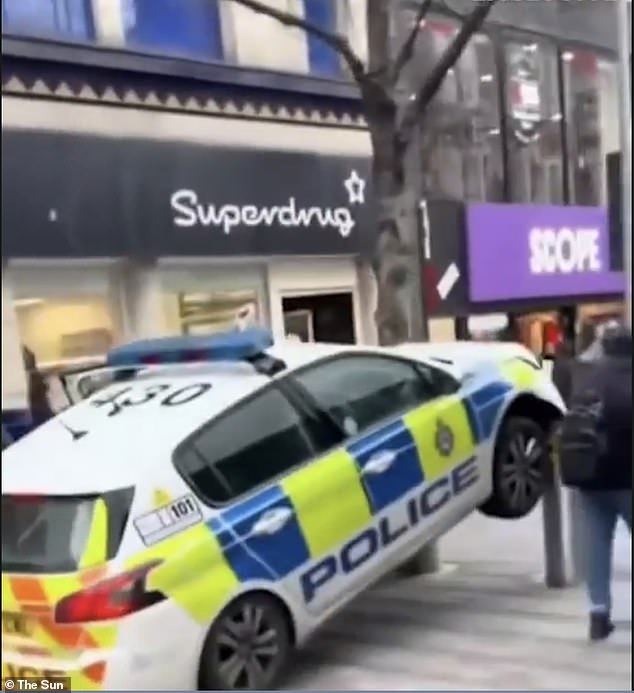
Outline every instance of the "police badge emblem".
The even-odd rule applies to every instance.
[[[445,457],[449,456],[452,452],[454,448],[454,434],[450,427],[441,420],[437,419],[436,425],[435,442],[436,448],[441,455]]]

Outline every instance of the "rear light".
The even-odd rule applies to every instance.
[[[74,623],[99,621],[117,619],[146,608],[164,600],[166,596],[159,591],[146,591],[146,580],[148,573],[163,561],[156,560],[111,578],[103,580],[94,585],[63,598],[56,606],[55,619],[57,623]]]

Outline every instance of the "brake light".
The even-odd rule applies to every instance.
[[[156,560],[111,578],[103,580],[94,585],[63,598],[56,606],[55,619],[57,623],[74,623],[99,621],[117,619],[146,608],[164,600],[166,596],[159,591],[146,591],[146,579],[149,572],[163,561]]]

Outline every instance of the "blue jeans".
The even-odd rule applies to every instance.
[[[624,519],[631,533],[632,517],[632,490],[602,490],[600,491],[580,491],[583,518],[585,542],[584,552],[585,556],[585,574],[590,603],[590,611],[595,612],[611,612],[611,593],[610,586],[612,570],[612,555],[613,541],[618,518]]]

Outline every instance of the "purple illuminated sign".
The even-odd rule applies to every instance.
[[[467,233],[470,297],[473,302],[483,302],[540,297],[555,297],[616,294],[624,292],[625,280],[623,273],[610,271],[609,237],[607,212],[604,208],[586,207],[503,204],[476,204],[467,207]]]

